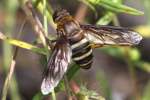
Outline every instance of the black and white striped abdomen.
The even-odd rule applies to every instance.
[[[92,49],[89,42],[86,38],[82,37],[81,36],[78,32],[75,37],[74,35],[71,40],[70,38],[70,41],[72,42],[70,42],[72,50],[72,57],[75,62],[82,68],[87,69],[91,67],[93,61],[92,59],[93,57],[92,53]],[[77,36],[80,36],[80,38],[78,37],[77,39]]]

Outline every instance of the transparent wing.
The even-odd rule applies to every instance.
[[[56,44],[53,50],[52,49],[52,54],[48,62],[48,65],[44,75],[45,75],[41,86],[41,92],[45,95],[51,92],[58,84],[63,77],[63,76],[67,70],[68,64],[70,63],[72,52],[70,46],[66,40],[64,39],[66,38],[60,38],[56,43]]]
[[[85,25],[81,25],[81,27],[84,31],[84,34],[87,39],[93,44],[96,46],[94,47],[99,47],[105,45],[135,45],[139,44],[142,39],[142,36],[141,36],[136,32],[130,29],[126,28],[119,27],[115,26],[99,26]]]

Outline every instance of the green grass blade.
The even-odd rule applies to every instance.
[[[145,87],[144,92],[142,98],[142,100],[149,100],[150,98],[150,94],[149,96],[150,92],[150,80]]]
[[[49,5],[48,3],[46,5],[47,6],[47,9],[46,8],[45,15],[47,17],[47,20],[49,21],[52,26],[56,27],[56,25],[54,24],[54,22],[53,22],[52,13],[53,13],[53,10],[52,10],[51,5]],[[39,11],[42,15],[44,7],[43,5],[42,2],[36,0],[33,0],[33,4]],[[37,2],[36,1],[37,1]],[[38,3],[37,3],[38,2]]]
[[[45,55],[47,55],[46,50],[47,49],[41,48],[39,48],[28,43],[18,40],[10,38],[9,38],[5,36],[1,33],[0,34],[0,39],[6,41],[8,43],[19,47],[22,48],[33,51],[34,52]]]
[[[135,9],[122,4],[121,4],[117,2],[111,1],[113,0],[87,0],[87,2],[91,3],[91,4],[100,6],[110,11],[118,13],[124,13],[134,15],[143,15],[144,13],[140,11]],[[119,1],[120,3],[120,0]]]
[[[114,16],[114,13],[110,12],[107,12],[107,13],[95,23],[98,25],[108,25],[112,20]]]

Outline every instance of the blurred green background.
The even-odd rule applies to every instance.
[[[90,97],[94,99],[97,95],[101,96],[107,100],[150,100],[150,73],[150,18],[150,0],[46,0],[32,0],[33,4],[35,7],[34,9],[41,21],[45,29],[48,25],[48,30],[47,28],[49,39],[56,34],[55,26],[51,18],[52,12],[59,8],[63,8],[70,12],[73,17],[78,21],[83,24],[112,25],[119,25],[123,27],[127,27],[131,28],[140,33],[143,37],[143,39],[139,45],[132,47],[107,47],[96,49],[94,49],[94,62],[91,69],[87,70],[80,69],[72,74],[66,74],[74,77],[72,78],[79,86],[80,90],[80,94],[84,97],[82,99],[77,93],[78,100],[91,100]],[[35,52],[31,50],[21,49],[23,48],[17,48],[7,42],[0,38],[0,98],[4,98],[4,83],[11,67],[10,67],[12,60],[12,56],[16,55],[15,59],[16,63],[9,85],[9,89],[7,95],[6,100],[55,100],[55,97],[47,96],[43,96],[40,92],[40,84],[41,86],[43,72],[46,66],[46,60],[44,55]],[[33,45],[39,46],[37,42],[41,43],[38,37],[35,33],[29,21],[27,20],[22,29],[22,26],[26,18],[26,16],[22,8],[22,5],[20,1],[27,1],[25,0],[0,0],[0,32],[4,33],[4,35]],[[55,95],[57,100],[68,100],[67,91],[63,91],[59,90]],[[140,11],[144,11],[144,15],[140,12]],[[97,99],[103,100],[104,99],[96,98]],[[41,9],[45,7],[45,10]],[[14,54],[15,51],[18,54]]]

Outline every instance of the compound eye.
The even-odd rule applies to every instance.
[[[65,16],[68,16],[69,14],[66,10],[62,9],[58,9],[54,12],[53,17],[54,22],[57,22],[58,21]]]

